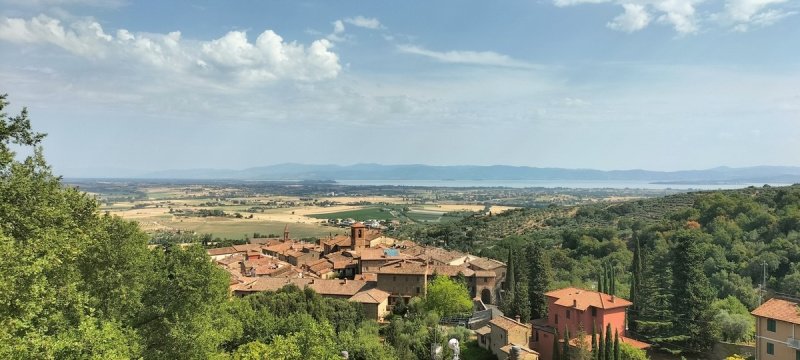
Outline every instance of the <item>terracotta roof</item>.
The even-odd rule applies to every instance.
[[[556,290],[545,293],[546,296],[556,299],[555,304],[566,307],[572,307],[581,310],[586,310],[589,306],[601,309],[609,309],[621,307],[626,307],[632,305],[630,301],[607,294],[594,291],[580,289],[572,287]]]
[[[487,325],[486,325],[474,331],[478,334],[482,335],[486,335],[491,333],[491,327]]]
[[[338,245],[341,247],[349,247],[352,243],[350,236],[344,235],[337,235],[331,238],[320,239],[320,245],[329,245],[331,246]]]
[[[363,274],[356,275],[355,278],[357,280],[361,280],[369,282],[376,282],[377,280],[377,274],[373,273],[361,273]]]
[[[227,254],[234,254],[240,252],[244,252],[244,250],[240,251],[236,249],[233,247],[223,247],[219,248],[208,249],[207,252],[210,256],[224,255]]]
[[[527,328],[528,330],[532,329],[530,325],[515,321],[516,320],[501,315],[493,318],[489,323],[506,330],[510,330],[516,327],[520,327]]]
[[[502,262],[492,259],[479,257],[474,259],[469,260],[468,264],[479,269],[484,270],[493,270],[497,268],[505,266],[506,264]]]
[[[381,303],[385,301],[390,297],[390,293],[374,288],[359,292],[351,297],[349,300],[352,301],[362,303],[373,303],[377,304]]]
[[[350,297],[363,290],[368,290],[371,285],[364,281],[331,279],[331,280],[300,278],[284,278],[262,277],[254,281],[233,286],[233,291],[249,292],[276,291],[288,285],[292,284],[300,288],[309,287],[321,295],[336,296],[346,296]]]
[[[464,266],[444,265],[434,265],[430,267],[430,274],[450,276],[451,277],[455,277],[460,273],[467,277],[475,275],[475,271]]]
[[[375,272],[379,274],[413,274],[422,275],[428,273],[432,273],[426,264],[418,261],[404,260],[395,260],[379,267]]]
[[[232,248],[239,252],[256,251],[260,253],[262,248],[261,245],[257,244],[244,244],[242,245],[232,245]]]
[[[795,324],[800,324],[800,310],[798,307],[798,303],[781,299],[774,298],[769,300],[751,312],[751,314],[755,316],[773,319],[788,322]]]
[[[232,264],[237,263],[244,260],[244,255],[239,253],[220,259],[216,261],[217,263],[224,266],[228,266]]]

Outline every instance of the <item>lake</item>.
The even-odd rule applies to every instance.
[[[667,189],[688,190],[713,190],[736,189],[752,186],[760,187],[766,184],[760,183],[718,184],[656,184],[645,181],[592,180],[583,181],[579,180],[566,180],[562,181],[554,180],[336,180],[337,184],[348,185],[388,186],[448,187],[498,187],[521,188],[574,188],[583,189],[600,188],[623,189],[642,189],[663,190]],[[773,186],[786,186],[791,184],[778,184],[767,184]]]

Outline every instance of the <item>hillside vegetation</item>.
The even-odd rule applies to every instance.
[[[759,305],[759,286],[766,271],[765,295],[770,296],[776,293],[795,296],[800,295],[800,185],[785,187],[754,187],[737,190],[697,192],[643,200],[540,209],[521,209],[497,215],[468,218],[454,223],[412,228],[395,236],[412,238],[420,242],[448,247],[516,263],[517,279],[536,276],[525,272],[538,261],[530,258],[531,248],[542,248],[552,273],[548,289],[572,285],[595,289],[611,280],[616,285],[609,292],[634,300],[635,304],[629,313],[631,333],[671,351],[702,352],[716,339],[743,342],[752,341],[752,326],[748,311]]]

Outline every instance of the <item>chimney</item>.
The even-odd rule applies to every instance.
[[[515,317],[515,321],[518,323],[520,323],[521,317],[520,319],[520,315],[516,315]]]
[[[573,307],[577,308],[577,299],[573,299]]]
[[[612,302],[612,304],[615,300],[615,295],[611,295],[610,302]]]

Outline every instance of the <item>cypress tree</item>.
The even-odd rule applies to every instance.
[[[513,251],[509,249],[507,266],[507,270],[505,282],[506,287],[505,288],[506,292],[512,294],[515,292],[515,273],[514,260],[512,255]]]
[[[611,325],[612,324],[608,323],[606,328],[605,341],[605,349],[604,358],[606,360],[613,360],[613,342],[611,329]]]
[[[621,360],[621,352],[620,345],[619,334],[617,330],[615,330],[614,349],[614,360]]]
[[[553,348],[552,356],[552,360],[562,360],[560,350],[561,350],[559,342],[559,333],[557,328],[554,333]]]
[[[616,272],[615,268],[611,265],[609,265],[609,270],[610,286],[609,291],[610,289],[610,294],[616,294]]]
[[[605,347],[604,332],[601,326],[599,334],[597,350],[598,350],[596,354],[596,360],[605,360]]]
[[[530,321],[531,317],[531,308],[530,303],[527,277],[522,273],[515,289],[514,300],[514,315],[520,315],[520,322],[526,323]]]
[[[594,322],[594,320],[592,324],[591,341],[591,347],[592,355],[594,356],[597,350],[596,345],[597,336],[596,335],[596,326]]]
[[[634,233],[634,249],[633,258],[631,266],[631,273],[630,300],[633,304],[630,309],[627,319],[630,330],[636,331],[636,319],[640,311],[640,287],[642,283],[642,265],[641,248],[638,233]]]
[[[564,338],[562,353],[562,359],[565,360],[570,360],[570,356],[569,339],[570,336],[568,327],[565,327]]]
[[[528,248],[529,273],[528,278],[528,293],[532,319],[539,319],[547,317],[547,299],[544,293],[548,290],[552,276],[552,270],[550,261],[540,242],[532,242]]]
[[[679,321],[674,322],[675,335],[685,342],[687,347],[696,352],[701,352],[711,347],[713,340],[713,318],[714,314],[710,307],[715,296],[703,269],[704,255],[700,245],[710,241],[710,236],[697,230],[683,230],[675,234],[672,262],[672,284],[673,314]]]

